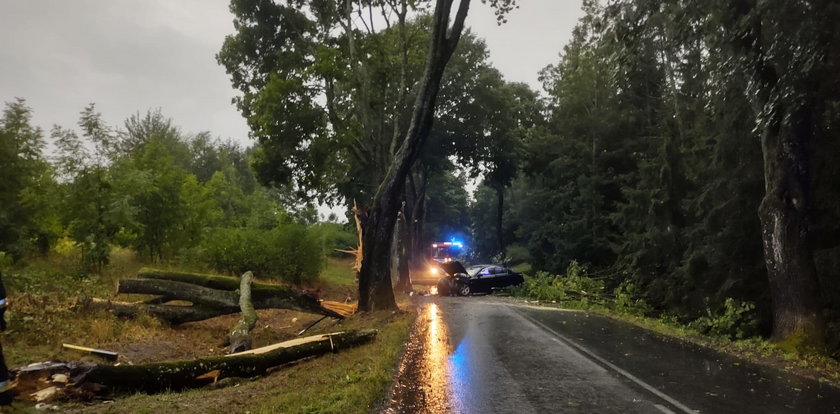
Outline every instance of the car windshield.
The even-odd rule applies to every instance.
[[[478,274],[481,270],[486,268],[489,266],[487,265],[473,265],[475,266],[471,266],[466,269],[469,276],[474,276]]]

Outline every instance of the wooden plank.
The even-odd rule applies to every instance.
[[[321,307],[341,315],[342,317],[347,317],[355,313],[357,306],[356,304],[348,304],[339,302],[327,301],[321,301]]]
[[[274,344],[237,353],[225,355],[229,357],[234,356],[263,354],[281,348],[287,348],[313,342],[325,341],[329,341],[331,335],[336,335],[344,333],[342,332],[333,332],[335,333],[317,335],[294,339]]]

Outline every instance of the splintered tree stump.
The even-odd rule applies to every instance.
[[[258,318],[255,311],[251,298],[251,287],[253,275],[250,271],[241,276],[239,305],[241,312],[241,317],[229,335],[229,342],[230,344],[228,353],[233,353],[240,352],[251,349],[251,337],[250,333],[255,326]]]
[[[265,375],[269,369],[302,359],[340,350],[369,342],[375,338],[376,330],[342,332],[328,335],[324,339],[276,349],[265,353],[222,356],[205,358],[189,361],[162,362],[138,365],[120,365],[116,366],[81,363],[51,363],[38,366],[22,368],[15,373],[19,385],[16,392],[38,390],[50,385],[50,378],[56,378],[57,374],[69,379],[69,383],[61,389],[56,398],[72,396],[75,390],[94,390],[98,394],[107,394],[139,392],[151,393],[200,387],[220,379],[229,377],[248,378]],[[22,398],[30,395],[19,394]]]

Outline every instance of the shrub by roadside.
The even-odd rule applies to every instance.
[[[219,272],[238,275],[250,270],[261,277],[278,279],[298,285],[315,280],[324,266],[323,243],[316,233],[302,225],[296,224],[283,224],[269,230],[246,228],[221,228],[211,231],[199,247],[191,249],[185,255],[185,262],[198,265],[203,265]]]

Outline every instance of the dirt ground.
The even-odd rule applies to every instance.
[[[191,359],[215,355],[225,355],[227,350],[224,343],[231,329],[239,318],[239,314],[231,314],[200,321],[187,323],[162,330],[155,337],[148,340],[120,344],[110,349],[120,354],[118,362],[133,364],[170,360]],[[257,311],[258,319],[257,325],[252,332],[253,347],[258,347],[294,338],[309,324],[321,318],[321,315],[284,310],[270,309]],[[316,326],[320,328],[336,324],[336,320],[329,318],[322,321]]]

